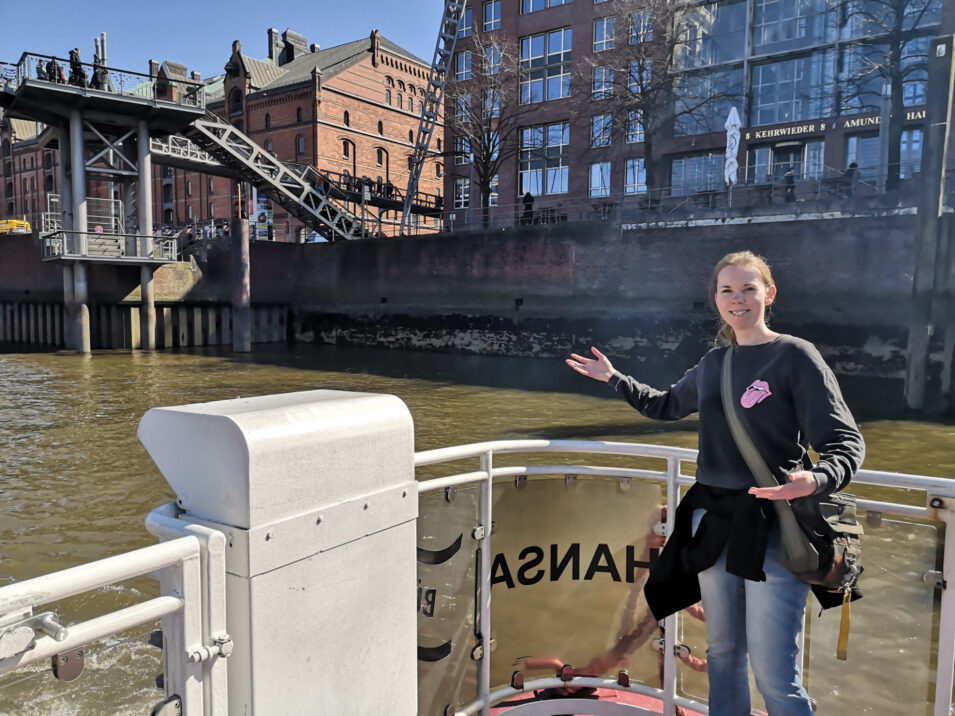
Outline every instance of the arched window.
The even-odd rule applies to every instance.
[[[410,84],[408,86],[408,90],[411,95],[415,95],[417,94],[417,90],[415,86]]]
[[[414,134],[413,130],[409,130],[408,134],[409,142],[410,143],[414,143]]]
[[[409,96],[407,99],[407,110],[410,112],[414,112],[414,101],[413,97]]]
[[[302,154],[305,152],[305,139],[303,135],[298,135],[296,139],[296,149],[297,153]]]
[[[351,144],[348,140],[342,140],[342,158],[346,159],[350,158],[350,154]]]
[[[419,114],[424,114],[424,102],[419,100],[418,110]]]
[[[230,109],[230,114],[241,113],[242,109],[242,93],[240,89],[236,88],[231,92],[229,105]]]
[[[400,91],[397,95],[397,106],[400,110],[401,109],[403,104],[403,96],[401,92]]]
[[[266,113],[265,116],[264,121],[264,125],[266,129],[272,128],[271,127],[271,118],[269,113]]]
[[[388,87],[394,87],[395,82],[394,81],[390,76],[386,76],[385,82]]]
[[[399,90],[404,91],[405,89],[405,84],[403,81],[399,80],[397,84]]]
[[[407,164],[409,173],[411,170],[412,172],[413,162],[413,157],[409,155],[407,159]]]
[[[343,118],[343,122],[345,126],[350,126],[350,116],[348,111],[346,110],[344,113]]]
[[[215,193],[214,179],[211,176],[208,180],[208,192],[211,194]]]
[[[379,135],[383,135],[383,123],[382,121],[378,121],[377,126],[377,130]]]
[[[378,167],[383,166],[384,162],[384,157],[385,151],[381,148],[376,148],[376,163]]]
[[[302,120],[302,108],[297,106],[296,111],[296,122],[301,124]]]
[[[441,138],[437,138],[437,150],[440,152],[442,148],[442,140]]]
[[[386,89],[385,95],[385,99],[386,103],[390,106],[392,103],[392,94],[390,89]]]
[[[435,167],[436,169],[436,177],[440,179],[443,175],[443,165],[440,163],[436,163]]]

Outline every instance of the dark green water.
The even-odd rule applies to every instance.
[[[695,421],[655,424],[640,417],[607,389],[572,373],[561,362],[305,346],[260,350],[239,359],[226,352],[152,353],[106,352],[84,357],[68,353],[0,354],[0,585],[79,564],[153,543],[142,524],[148,511],[175,498],[135,437],[139,418],[152,407],[321,388],[395,394],[406,402],[414,418],[417,450],[485,440],[514,438],[609,439],[695,447]],[[85,675],[74,685],[62,685],[46,673],[17,684],[22,676],[0,678],[0,714],[146,713],[162,694],[151,683],[160,670],[158,651],[142,644],[142,631],[92,648]],[[861,416],[869,450],[866,468],[955,477],[955,426],[944,423],[866,420]],[[155,592],[155,581],[144,579],[70,600],[59,612],[67,623],[131,603]]]

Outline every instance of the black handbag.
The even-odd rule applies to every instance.
[[[845,660],[848,638],[849,603],[862,597],[857,585],[861,571],[861,538],[863,530],[856,517],[856,499],[854,495],[840,492],[824,496],[812,495],[792,500],[771,500],[779,522],[783,564],[798,578],[812,585],[812,590],[823,609],[843,605],[843,615],[837,657]],[[780,484],[766,463],[742,422],[732,394],[732,362],[736,345],[731,345],[725,352],[721,380],[721,395],[724,412],[735,442],[759,487],[775,487]]]

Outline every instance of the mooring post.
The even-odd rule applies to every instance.
[[[216,529],[225,535],[227,628],[234,649],[228,659],[228,713],[266,714],[287,711],[327,714],[380,714],[411,716],[417,713],[417,600],[416,529],[418,502],[414,471],[413,425],[407,406],[395,396],[320,390],[149,410],[140,422],[138,437],[175,493],[180,520]],[[351,688],[363,674],[375,676],[373,688]]]
[[[239,217],[232,220],[230,235],[232,263],[232,298],[233,333],[232,343],[234,352],[251,352],[252,336],[250,289],[250,258],[248,221],[243,218],[240,210]]]

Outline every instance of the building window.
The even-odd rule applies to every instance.
[[[265,148],[267,152],[272,153],[273,153],[273,144],[272,140],[267,140],[265,144]]]
[[[193,218],[193,209],[192,205],[187,205],[186,210],[186,218],[191,221]]]
[[[629,91],[636,94],[643,93],[651,88],[652,84],[652,57],[647,57],[635,60],[632,60],[629,65],[628,87]]]
[[[48,193],[54,190],[53,175],[47,174],[44,179],[44,191]]]
[[[610,180],[611,162],[598,162],[590,165],[590,197],[604,197],[610,195]]]
[[[208,214],[209,218],[215,218],[215,208],[214,203],[209,202],[208,207]]]
[[[466,121],[470,117],[471,109],[471,99],[470,94],[465,94],[463,95],[459,95],[455,98],[453,115],[455,119],[460,122]]]
[[[435,167],[436,178],[441,178],[443,175],[443,166],[441,163],[437,163],[436,162]]]
[[[571,73],[572,35],[572,28],[563,28],[546,33],[527,37],[521,39],[521,104],[525,104],[557,99],[570,96]]]
[[[305,153],[305,139],[303,135],[299,135],[296,140],[296,149],[297,153],[301,154]]]
[[[501,47],[492,45],[485,48],[484,66],[483,70],[485,75],[493,75],[500,73],[501,59]]]
[[[614,18],[609,17],[607,18],[601,18],[594,21],[593,44],[593,50],[596,52],[614,48]]]
[[[653,39],[652,14],[652,10],[647,9],[631,13],[629,20],[630,27],[629,40],[629,44],[637,44],[647,42]]]
[[[569,4],[573,0],[522,0],[521,5],[521,12],[524,14],[562,5]]]
[[[406,86],[403,80],[398,80],[397,85],[399,90],[403,92],[406,90]]]
[[[392,94],[391,89],[386,89],[385,94],[385,98],[386,104],[390,106],[392,103]]]
[[[454,178],[454,200],[453,207],[456,209],[463,209],[469,207],[470,182],[467,178]]]
[[[819,92],[819,88],[832,86],[834,77],[834,53],[830,50],[814,52],[810,55],[757,66],[752,69],[752,112],[750,125],[755,126],[796,121],[811,118],[828,116],[832,114],[832,94]]]
[[[501,25],[501,0],[493,0],[490,2],[484,2],[484,16],[483,27],[484,31],[499,29]]]
[[[414,131],[409,129],[408,134],[408,139],[409,143],[414,143]]]
[[[192,195],[192,182],[193,181],[189,180],[186,183],[185,192],[187,197],[191,197]]]
[[[614,69],[603,67],[594,68],[592,98],[596,100],[609,98],[613,95]]]
[[[214,180],[211,176],[208,180],[208,193],[212,194],[215,193]]]
[[[455,78],[460,81],[467,80],[472,78],[472,54],[469,50],[455,53]]]
[[[499,88],[494,88],[484,90],[483,109],[483,118],[496,117],[500,117],[501,111],[501,96]]]
[[[264,125],[266,129],[272,128],[271,127],[271,118],[269,113],[266,113],[265,116],[264,121]]]
[[[725,119],[732,106],[742,103],[744,93],[742,68],[691,73],[680,75],[675,84],[675,107],[674,134],[678,136],[725,131]]]
[[[470,137],[455,137],[454,148],[454,163],[458,165],[470,164],[471,158]]]
[[[413,168],[413,157],[414,156],[410,155],[407,158],[407,163],[408,173],[412,172]]]
[[[488,199],[488,207],[495,207],[499,205],[499,175],[495,174],[491,179],[489,185],[490,192]]]
[[[414,99],[412,96],[408,96],[407,99],[407,109],[408,111],[413,113],[414,111]]]
[[[297,107],[296,110],[296,122],[301,124],[302,120],[302,111],[301,107]]]
[[[383,123],[382,121],[378,121],[377,126],[377,130],[379,135],[383,135]]]
[[[383,166],[384,162],[384,150],[381,148],[376,148],[376,165],[379,167]]]
[[[863,112],[876,112],[880,110],[883,79],[889,47],[886,43],[851,45],[842,51],[841,98],[841,114],[849,114]],[[929,50],[929,37],[918,37],[903,44],[900,63],[902,79],[903,105],[907,107],[925,104],[928,74],[926,60]]]
[[[351,143],[347,140],[342,140],[342,157],[345,159],[349,159],[351,155]]]
[[[626,130],[626,143],[636,143],[644,141],[644,131],[639,112],[635,110],[630,110],[628,114]]]
[[[236,114],[242,112],[243,97],[241,91],[237,88],[230,93],[230,114]]]
[[[626,159],[625,170],[625,184],[624,188],[626,194],[643,194],[647,192],[645,162],[643,158]]]
[[[721,189],[723,185],[724,154],[720,152],[705,152],[674,159],[671,164],[671,195],[676,196],[688,195],[697,191]]]
[[[755,54],[795,50],[836,39],[841,3],[831,3],[827,0],[755,0],[752,30],[753,50]],[[878,12],[887,12],[887,7],[880,2]]]
[[[677,33],[677,43],[674,49],[674,64],[679,69],[689,69],[742,59],[745,51],[745,36],[747,20],[747,4],[745,0],[720,0],[720,1],[697,6],[682,14]]]
[[[403,95],[401,92],[397,92],[397,100],[396,105],[399,110],[403,109]]]
[[[437,149],[439,152],[442,151],[442,140],[439,136],[439,138],[437,138]]]
[[[345,126],[350,126],[350,115],[347,109],[344,113],[343,118],[343,122]]]
[[[568,187],[570,144],[570,122],[560,122],[552,124],[521,128],[520,135],[519,176],[519,194],[523,195],[529,191],[533,195],[567,193]]]
[[[612,142],[612,114],[605,114],[603,115],[597,115],[592,117],[591,137],[591,147],[609,146]]]
[[[423,100],[419,100],[418,105],[418,110],[419,114],[423,115],[424,113],[424,102]]]
[[[457,37],[460,38],[470,36],[472,35],[473,21],[472,9],[470,7],[466,7],[460,19]]]

